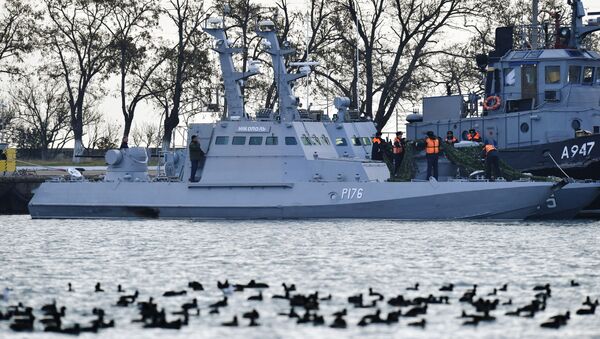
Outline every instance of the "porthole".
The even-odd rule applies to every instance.
[[[581,121],[577,119],[574,119],[571,124],[571,127],[575,130],[580,130],[581,128]]]
[[[527,133],[529,131],[529,127],[528,123],[524,122],[520,125],[520,131],[523,133]]]

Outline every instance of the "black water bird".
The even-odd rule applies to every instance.
[[[250,322],[248,326],[251,327],[261,326],[260,325],[260,324],[255,321],[257,320],[253,318],[249,320],[251,321]]]
[[[224,290],[222,289],[228,289],[230,288],[230,284],[229,284],[228,280],[226,280],[222,283],[219,281],[217,281],[217,285],[218,289]]]
[[[425,328],[426,324],[426,318],[425,320],[424,318],[419,321],[415,322],[411,322],[407,324],[409,326]]]
[[[223,299],[210,305],[209,306],[209,307],[214,308],[224,307],[228,305],[228,298],[226,295]]]
[[[411,287],[407,287],[406,290],[412,290],[417,291],[419,288],[419,283],[416,283],[415,285]]]
[[[251,319],[253,318],[258,319],[260,316],[257,310],[255,309],[252,310],[252,311],[244,313],[242,318]]]
[[[181,308],[185,310],[194,309],[198,309],[197,298],[193,298],[191,302],[186,303],[182,304]]]
[[[509,300],[501,304],[504,305],[512,305],[512,299],[509,299]]]
[[[269,285],[265,283],[257,282],[254,280],[250,280],[250,281],[246,286],[245,284],[245,288],[269,288]]]
[[[548,319],[559,321],[565,324],[567,323],[567,322],[570,318],[570,311],[566,311],[566,312],[564,315],[560,314],[551,317]]]
[[[295,284],[291,284],[290,286],[287,286],[286,283],[282,283],[282,285],[285,291],[287,292],[291,292],[296,291],[296,287]]]
[[[237,327],[238,325],[238,320],[237,316],[234,316],[231,322],[225,322],[221,323],[222,326],[231,327]]]
[[[425,306],[416,306],[412,308],[402,315],[405,317],[415,317],[419,315],[423,315],[427,313],[427,305],[423,305]]]
[[[192,288],[193,291],[203,291],[204,289],[202,284],[196,281],[192,281],[188,283],[188,287],[191,288]]]
[[[66,291],[70,292],[74,292],[73,288],[72,290],[72,285],[69,281],[68,286],[68,290]]]
[[[590,296],[587,296],[585,301],[581,304],[583,305],[586,305],[591,307],[591,306],[595,305],[598,306],[599,304],[599,302],[597,298],[593,303],[591,300]]]
[[[81,333],[81,329],[79,324],[76,323],[71,327],[61,329],[61,333],[65,334],[78,335]]]
[[[272,298],[275,299],[288,299],[289,301],[290,297],[290,292],[286,290],[285,293],[285,295],[273,295]]]
[[[587,308],[578,309],[576,312],[576,314],[581,315],[590,315],[595,314],[595,311],[597,306],[596,304],[592,304],[586,309]]]
[[[373,288],[369,287],[369,296],[373,296],[377,297],[379,301],[383,300],[384,298],[383,294],[379,293],[374,291]]]
[[[100,282],[97,282],[96,286],[95,284],[95,292],[104,292],[104,291],[101,287],[101,286]]]
[[[186,295],[187,293],[187,291],[186,290],[182,290],[180,291],[167,291],[163,293],[163,297],[170,297]]]
[[[251,296],[247,298],[247,300],[252,301],[262,301],[263,299],[262,291],[261,293],[260,291],[258,295]]]
[[[571,280],[570,282],[570,286],[572,287],[576,287],[580,286],[580,284],[574,280]]]
[[[322,297],[318,300],[323,301],[328,301],[332,300],[332,294],[330,294],[324,297]]]
[[[539,291],[546,290],[550,289],[550,284],[547,284],[543,285],[537,285],[532,289],[535,291]]]
[[[340,316],[336,316],[333,322],[330,326],[332,328],[347,328],[347,324],[346,322],[341,315]]]
[[[445,285],[441,287],[440,287],[439,291],[451,291],[449,292],[453,291],[454,286],[455,285],[451,283],[446,285]]]
[[[493,296],[497,295],[497,290],[495,287],[492,292],[488,293],[488,296]]]
[[[216,308],[211,308],[211,311],[210,309],[209,314],[218,314],[220,313],[218,308],[214,307]]]
[[[119,293],[123,293],[126,291],[122,289],[122,285],[120,284],[118,284],[118,287],[117,292]]]
[[[506,284],[501,285],[503,286],[499,288],[499,291],[503,291],[503,292],[507,291],[508,287],[508,284],[504,283]]]

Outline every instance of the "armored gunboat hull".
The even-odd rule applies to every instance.
[[[62,183],[47,182],[41,185],[29,205],[29,210],[33,219],[52,218],[119,218],[212,219],[281,219],[336,218],[396,219],[409,220],[462,219],[523,219],[535,216],[551,195],[554,185],[550,183],[510,182],[463,182],[363,183],[328,183],[316,182],[285,184],[208,184],[173,182],[120,182],[108,183],[84,182]]]

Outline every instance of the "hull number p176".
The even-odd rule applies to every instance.
[[[348,200],[357,199],[362,199],[363,195],[363,188],[343,188],[342,190],[341,197],[339,198]]]

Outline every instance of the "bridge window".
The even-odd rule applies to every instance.
[[[330,145],[330,142],[328,138],[324,135],[323,136],[322,134],[321,139],[325,145]]]
[[[274,136],[268,136],[270,137],[266,137],[266,141],[265,144],[268,145],[278,145],[278,137]]]
[[[307,146],[312,145],[312,144],[309,137],[307,137],[304,133],[301,138],[303,144]]]
[[[594,68],[589,66],[587,66],[583,68],[583,84],[590,85],[592,85],[594,77]]]
[[[545,69],[545,80],[546,84],[558,84],[561,82],[560,75],[560,66],[546,66]]]
[[[227,145],[228,143],[229,137],[227,136],[217,136],[215,142],[216,145]]]
[[[297,141],[295,137],[285,137],[285,144],[288,145],[297,145]]]
[[[232,141],[232,145],[245,145],[246,139],[246,137],[244,136],[234,136]]]
[[[336,146],[347,146],[347,142],[345,138],[336,138]]]
[[[505,68],[504,71],[504,85],[507,86],[511,86],[515,85],[516,81],[516,69],[512,68]]]
[[[371,145],[371,139],[368,137],[362,137],[362,141],[363,145]]]
[[[359,137],[353,137],[352,140],[352,144],[355,146],[359,146],[361,145],[361,141]]]
[[[249,145],[262,145],[263,137],[259,136],[254,136],[249,138]]]
[[[569,84],[579,84],[581,81],[581,66],[569,66],[568,81]]]
[[[312,137],[312,138],[314,142],[313,144],[317,145],[321,145],[321,140],[320,142],[319,137],[313,134]]]

